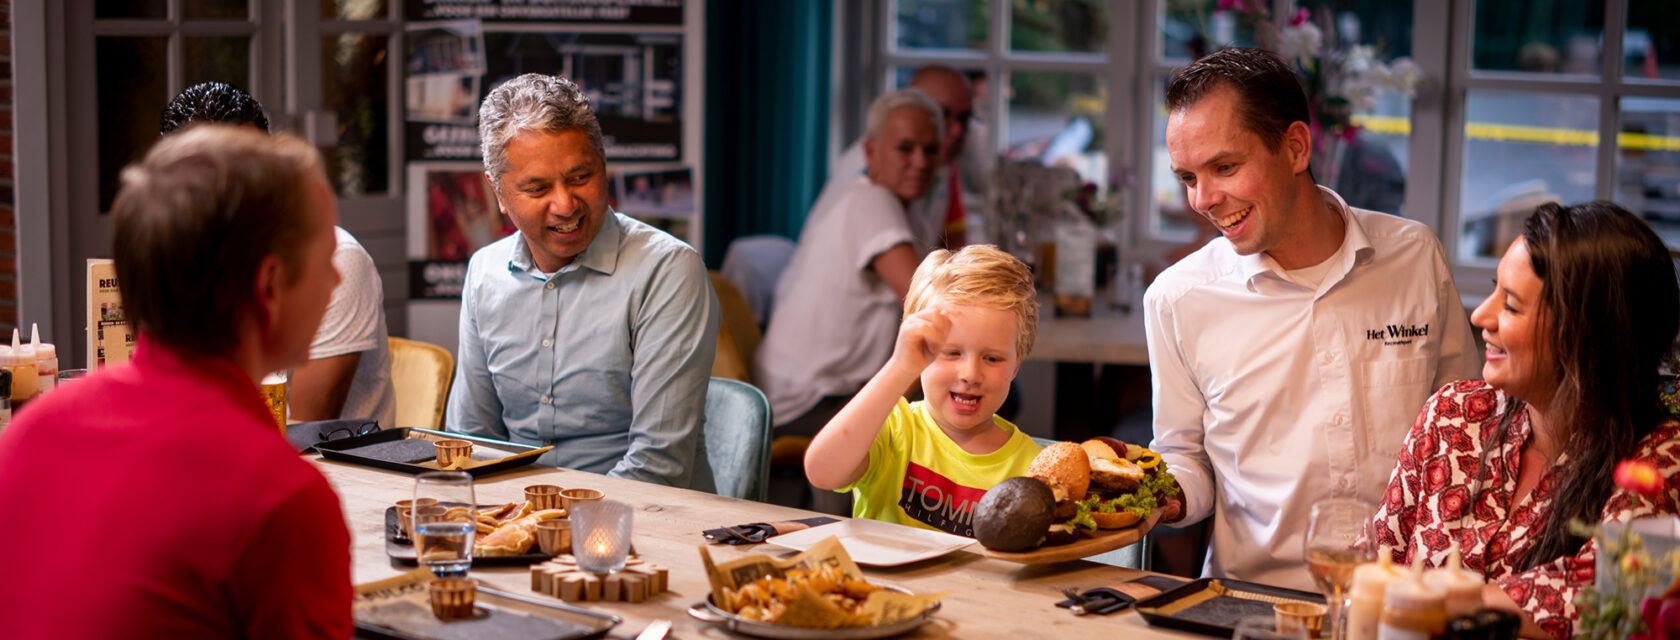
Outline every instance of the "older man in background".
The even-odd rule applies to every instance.
[[[112,211],[115,267],[127,318],[139,337],[131,365],[106,369],[35,400],[0,437],[0,501],[14,525],[0,528],[14,578],[0,583],[0,625],[6,638],[351,638],[350,539],[338,497],[318,470],[298,456],[277,428],[257,384],[264,374],[302,362],[339,279],[333,265],[336,204],[315,149],[302,139],[212,124],[167,137],[123,173]],[[66,455],[74,458],[73,480],[66,476]]]
[[[973,111],[974,87],[966,75],[948,67],[934,65],[921,68],[912,74],[909,87],[922,92],[934,100],[941,108],[942,118],[936,125],[941,139],[932,183],[925,193],[906,203],[907,210],[925,222],[918,225],[919,241],[931,248],[955,248],[963,244],[966,212],[963,208],[959,161],[963,156]],[[845,150],[833,168],[812,209],[813,213],[833,208],[832,199],[866,173],[866,155],[864,149],[866,137],[855,142]]]
[[[497,86],[483,102],[479,122],[485,168],[501,209],[520,231],[480,249],[471,258],[464,284],[457,372],[448,404],[446,425],[459,432],[556,447],[541,458],[543,463],[669,485],[710,489],[711,473],[705,462],[702,427],[706,394],[721,312],[700,255],[675,237],[613,210],[607,204],[607,174],[601,128],[585,96],[571,80],[529,73]]]

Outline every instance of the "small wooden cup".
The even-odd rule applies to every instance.
[[[470,578],[443,578],[431,580],[428,584],[429,597],[431,609],[436,617],[446,620],[473,617],[477,586],[477,580]]]
[[[536,537],[541,552],[546,555],[555,556],[571,552],[571,522],[567,517],[539,521],[536,526]]]
[[[526,500],[530,502],[533,510],[558,509],[564,506],[561,494],[562,488],[555,485],[542,484],[528,486],[523,489]]]
[[[454,439],[434,441],[437,462],[440,467],[448,468],[458,458],[466,458],[470,456],[472,445],[469,441]]]
[[[565,507],[569,516],[575,502],[596,501],[604,499],[604,493],[594,489],[575,488],[573,489],[565,489],[561,493]]]
[[[413,508],[409,518],[403,521],[403,525],[407,530],[409,538],[417,542],[415,520],[422,520],[428,522],[444,520],[449,510],[442,505],[432,504]]]
[[[1307,602],[1292,601],[1275,604],[1273,609],[1275,618],[1276,626],[1279,631],[1292,631],[1298,629],[1303,629],[1307,631],[1308,637],[1315,638],[1320,636],[1324,619],[1329,611],[1325,605]]]
[[[433,498],[422,498],[417,501],[410,499],[399,500],[395,504],[396,512],[398,519],[398,539],[412,538],[412,513],[414,505],[418,504],[423,507],[436,505],[438,501]]]

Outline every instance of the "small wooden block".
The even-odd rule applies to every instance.
[[[570,602],[587,601],[609,601],[640,602],[664,592],[668,583],[668,570],[635,557],[627,561],[625,569],[605,576],[593,574],[578,569],[573,555],[562,555],[548,561],[531,566],[532,589]]]

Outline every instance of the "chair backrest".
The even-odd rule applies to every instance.
[[[394,426],[442,429],[443,416],[454,372],[454,358],[448,350],[433,344],[396,337],[389,337],[389,344],[392,366],[392,379],[396,404]]]
[[[720,302],[721,312],[717,351],[711,375],[717,377],[734,379],[751,383],[753,359],[762,337],[762,332],[754,320],[750,309],[739,291],[729,279],[717,271],[709,271],[710,280]]]
[[[796,246],[795,242],[785,237],[773,235],[753,235],[738,238],[731,242],[726,250],[721,270],[739,290],[751,310],[756,324],[761,327],[767,325],[774,305],[775,293],[782,274],[791,258]]]
[[[706,399],[704,428],[707,460],[712,468],[717,495],[761,501],[767,501],[770,450],[771,414],[768,400],[759,389],[745,382],[714,377],[710,380]]]

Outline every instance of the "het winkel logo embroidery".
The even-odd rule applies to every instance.
[[[1390,325],[1380,328],[1366,330],[1367,340],[1379,340],[1384,345],[1400,345],[1411,344],[1414,338],[1428,337],[1430,325],[1426,323],[1422,326],[1414,325]]]

